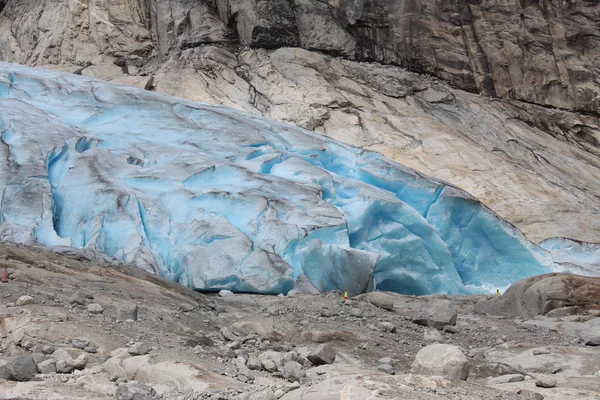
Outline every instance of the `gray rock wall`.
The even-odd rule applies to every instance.
[[[31,64],[69,62],[80,64],[91,62],[96,54],[125,58],[147,57],[153,49],[161,54],[209,43],[236,44],[258,48],[300,47],[360,61],[372,61],[403,66],[411,70],[432,74],[444,79],[459,88],[494,97],[519,100],[558,108],[600,113],[600,2],[585,0],[368,0],[212,0],[109,0],[105,2],[71,2],[43,0],[1,0],[0,5],[9,2],[0,23],[0,58]]]

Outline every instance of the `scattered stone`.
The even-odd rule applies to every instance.
[[[339,314],[338,312],[333,309],[327,308],[322,308],[320,312],[320,316],[328,318],[332,317],[340,315]]]
[[[137,382],[130,382],[126,384],[119,385],[115,394],[116,400],[148,400],[155,399],[157,394],[155,390],[149,386],[136,383]]]
[[[536,380],[535,384],[537,387],[548,388],[552,388],[556,386],[557,382],[555,378],[550,376],[541,376]]]
[[[382,364],[388,364],[392,365],[393,359],[389,357],[385,357],[378,360],[378,362]]]
[[[303,370],[302,365],[295,361],[291,361],[286,363],[283,369],[283,377],[291,382],[299,382],[302,378],[306,377],[306,372]]]
[[[90,342],[88,338],[84,337],[79,337],[71,340],[71,345],[76,348],[81,349],[83,349],[89,346]]]
[[[314,365],[318,365],[331,364],[335,361],[336,356],[336,352],[333,346],[329,344],[321,344],[314,349],[309,353],[307,357]]]
[[[388,311],[394,311],[394,300],[392,296],[381,292],[376,291],[374,292],[367,293],[367,298],[370,303],[378,307]]]
[[[113,396],[116,392],[117,388],[116,384],[110,381],[107,377],[94,375],[86,375],[78,378],[77,377],[76,384],[81,386],[85,389],[91,392],[108,396]]]
[[[4,359],[0,359],[0,380],[10,380],[12,377],[10,370],[8,366],[8,360]]]
[[[389,322],[381,322],[379,325],[380,329],[385,332],[389,332],[392,333],[396,332],[397,328],[395,325]]]
[[[263,361],[262,362],[262,368],[266,371],[272,373],[276,372],[278,370],[277,365],[274,360],[268,359]]]
[[[84,293],[80,290],[77,290],[69,299],[69,304],[74,305],[81,305],[81,306],[85,305],[86,301],[86,297]]]
[[[218,295],[221,297],[225,297],[232,296],[235,294],[231,291],[227,290],[222,290],[218,292]]]
[[[190,312],[196,309],[195,305],[194,305],[187,303],[182,303],[179,308],[180,308],[181,311],[186,312]]]
[[[266,389],[262,391],[253,394],[247,399],[250,400],[276,400],[280,397],[282,397],[284,393],[282,392],[281,396],[277,396],[276,391],[275,393],[270,389]]]
[[[443,337],[441,333],[438,330],[434,329],[426,329],[424,333],[424,340],[427,342],[439,342],[443,341]]]
[[[536,348],[538,349],[533,349],[532,353],[534,354],[532,355],[541,355],[550,354],[551,352],[549,349],[545,348]]]
[[[586,346],[600,346],[600,336],[598,336],[587,340],[585,343]]]
[[[528,400],[542,400],[545,398],[542,394],[532,391],[524,389],[521,389],[516,393],[519,394],[523,399]]]
[[[46,360],[41,362],[37,365],[40,373],[43,374],[47,374],[56,373],[57,371],[56,364],[56,360],[52,359],[48,359]]]
[[[239,341],[235,341],[225,345],[229,348],[233,350],[236,350],[241,348],[241,345]]]
[[[362,309],[358,308],[352,308],[350,312],[350,315],[354,317],[361,318],[363,317],[363,313]]]
[[[241,339],[228,328],[226,327],[222,327],[220,330],[220,332],[224,339],[225,339],[232,342],[240,340]]]
[[[87,311],[90,313],[95,314],[99,314],[103,313],[104,309],[100,304],[96,303],[92,303],[87,306]]]
[[[251,370],[255,371],[259,371],[262,367],[262,363],[257,357],[253,356],[249,356],[247,361],[246,362],[246,367]]]
[[[442,330],[445,332],[454,334],[461,333],[462,330],[459,327],[451,325],[445,325]]]
[[[469,376],[470,364],[465,356],[457,346],[444,344],[434,344],[422,348],[417,354],[411,368],[412,373],[424,375],[437,375],[446,376],[452,379],[466,380]]]
[[[524,381],[524,376],[520,374],[506,374],[508,375],[504,375],[488,379],[487,383],[490,384],[503,384],[507,383],[520,382]]]
[[[139,355],[144,355],[150,352],[151,350],[151,345],[147,342],[138,342],[128,348],[128,353],[134,356]]]
[[[56,367],[56,372],[61,373],[69,373],[73,371],[74,370],[74,366],[67,360],[58,360],[55,365]]]
[[[40,350],[43,354],[50,354],[54,353],[54,346],[53,346],[50,344],[44,344]]]
[[[27,354],[23,354],[15,357],[10,358],[7,365],[12,377],[11,380],[22,381],[29,381],[34,377],[38,370],[32,356]]]
[[[243,383],[245,383],[249,382],[250,379],[245,375],[244,374],[240,374],[235,378],[239,381]]]
[[[97,353],[98,349],[97,345],[91,344],[90,345],[85,347],[84,350],[84,351],[88,353],[93,354]]]
[[[125,303],[120,306],[117,310],[117,314],[116,319],[118,321],[126,321],[130,320],[133,321],[137,321],[138,315],[138,305],[135,303]]]
[[[16,301],[16,306],[22,306],[35,304],[35,300],[33,297],[26,295],[22,296],[20,296]]]
[[[377,368],[377,370],[384,372],[388,374],[392,375],[396,372],[394,372],[394,368],[389,364],[380,364]]]

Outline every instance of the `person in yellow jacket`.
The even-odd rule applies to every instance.
[[[495,294],[496,296],[500,296],[501,294],[499,290],[497,289]]]

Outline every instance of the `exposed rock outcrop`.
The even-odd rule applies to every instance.
[[[134,61],[154,50],[161,54],[209,43],[227,43],[260,48],[300,47],[360,61],[371,61],[399,65],[438,76],[461,88],[491,96],[519,100],[566,109],[600,112],[599,60],[600,56],[598,26],[600,22],[600,5],[587,1],[551,2],[512,0],[502,2],[461,0],[440,2],[409,0],[389,2],[381,0],[357,1],[276,0],[272,1],[218,0],[213,3],[182,0],[159,1],[155,0],[62,3],[46,1],[8,0],[2,27],[9,35],[3,44],[3,57],[11,53],[21,62],[57,61],[93,62],[97,53],[123,61]],[[52,21],[63,21],[57,27]]]
[[[476,310],[496,315],[506,315],[515,317],[528,318],[546,314],[551,311],[565,307],[573,308],[571,313],[582,312],[589,309],[600,309],[600,278],[587,277],[565,274],[547,274],[524,279],[515,283],[501,296],[477,304]]]

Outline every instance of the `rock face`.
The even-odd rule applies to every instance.
[[[69,61],[75,64],[98,63],[98,53],[104,61],[116,60],[121,64],[134,65],[153,52],[165,54],[174,49],[185,49],[209,43],[239,44],[255,48],[301,47],[351,59],[401,65],[413,70],[437,75],[458,87],[488,95],[568,109],[595,112],[600,111],[600,89],[597,81],[600,74],[597,26],[600,21],[600,7],[594,2],[475,1],[434,2],[423,0],[409,0],[391,3],[381,0],[344,1],[287,0],[265,1],[222,0],[190,4],[184,0],[140,0],[136,2],[117,1],[95,4],[11,0],[6,7],[0,27],[8,34],[3,41],[0,56],[21,62],[52,63]],[[66,21],[55,27],[54,20]]]
[[[476,310],[496,315],[506,315],[523,318],[529,318],[547,313],[553,310],[565,307],[574,307],[580,309],[600,309],[600,278],[596,278],[565,274],[547,274],[524,279],[513,284],[502,296],[493,298],[486,302],[476,304]]]
[[[264,1],[220,0],[213,3],[178,0],[154,0],[94,2],[7,0],[0,16],[0,59],[73,72],[210,103],[216,103],[290,122],[363,148],[379,151],[395,160],[464,188],[525,232],[531,240],[538,241],[553,235],[600,242],[600,223],[595,212],[600,206],[598,64],[598,5],[592,2],[470,1],[437,2],[418,0],[396,2],[370,1]],[[458,87],[511,101],[496,101],[452,89],[438,82],[391,66],[365,65],[352,60],[395,64],[441,77]],[[535,106],[562,107],[570,112]],[[240,44],[251,49],[233,51]],[[586,115],[569,111],[588,111]]]

